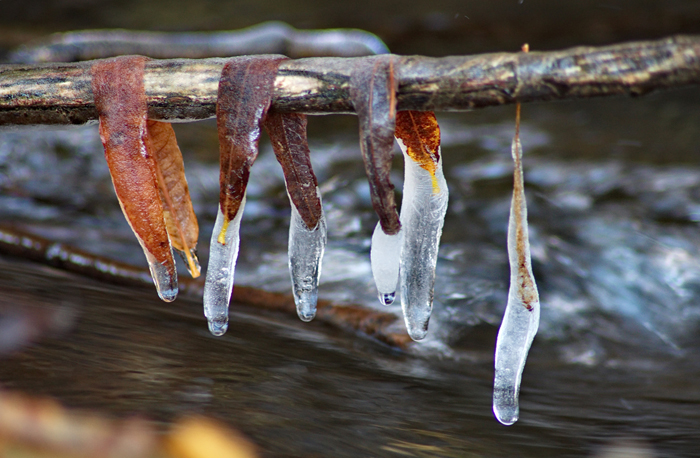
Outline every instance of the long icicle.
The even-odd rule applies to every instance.
[[[267,56],[248,56],[232,58],[225,64],[220,78],[217,105],[217,124],[220,148],[220,201],[215,225],[210,244],[210,255],[204,290],[204,311],[211,333],[218,336],[223,335],[228,328],[228,309],[234,282],[234,275],[239,247],[239,231],[250,170],[257,156],[262,123],[270,106],[278,65],[287,57],[271,55]]]
[[[327,230],[318,183],[312,168],[307,138],[307,117],[302,114],[283,114],[271,112],[265,120],[264,125],[270,137],[274,152],[283,170],[286,186],[292,209],[290,223],[288,252],[290,273],[297,314],[302,321],[308,322],[315,318],[318,294],[318,286],[321,273],[321,263],[327,239]]]
[[[518,400],[522,374],[530,347],[538,329],[540,313],[540,305],[538,292],[534,277],[532,272],[522,165],[522,149],[519,136],[520,118],[520,103],[516,107],[516,129],[512,145],[512,154],[514,162],[514,185],[508,229],[508,251],[511,274],[507,306],[497,339],[495,355],[495,374],[493,400],[493,410],[498,421],[506,425],[510,425],[516,422],[519,416],[519,405]]]
[[[433,305],[435,274],[440,239],[447,209],[449,193],[442,168],[442,158],[440,148],[440,130],[434,113],[428,112],[402,111],[397,114],[396,127],[396,138],[404,155],[405,171],[404,188],[401,211],[402,237],[400,255],[401,301],[405,322],[409,335],[415,340],[421,340],[426,336]]]

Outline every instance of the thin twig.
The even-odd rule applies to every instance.
[[[127,286],[152,286],[152,280],[148,270],[83,251],[59,242],[54,242],[15,228],[0,226],[0,252],[28,259],[100,280]],[[353,332],[360,332],[394,347],[407,348],[411,340],[402,325],[402,320],[394,314],[376,311],[357,305],[339,305],[327,300],[318,300],[316,320]],[[276,293],[236,284],[232,305],[238,304],[282,312],[291,316],[296,320],[297,314],[294,298],[290,294]],[[181,295],[202,299],[204,283],[201,279],[181,278],[179,282]]]
[[[629,43],[597,48],[583,47],[551,52],[505,53],[437,58],[406,56],[397,58],[397,77],[399,81],[398,110],[457,111],[521,102],[546,101],[618,95],[638,96],[658,89],[700,84],[700,37],[676,36],[661,40]],[[12,65],[0,66],[0,125],[63,124],[82,124],[96,119],[88,62],[72,64]],[[146,67],[145,83],[150,119],[169,121],[184,121],[210,118],[215,115],[217,87],[224,59],[175,59],[150,61]],[[276,81],[272,109],[282,112],[299,112],[309,114],[354,113],[349,96],[350,73],[360,58],[313,58],[285,61],[280,67]]]

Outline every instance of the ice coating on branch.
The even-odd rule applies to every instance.
[[[296,207],[292,201],[288,251],[290,276],[292,281],[293,293],[298,315],[301,320],[307,322],[315,318],[318,293],[318,286],[321,273],[321,263],[327,239],[327,229],[325,216],[322,212],[317,225],[313,230],[308,229]]]
[[[381,227],[381,223],[377,223],[372,238],[370,255],[372,272],[377,289],[380,302],[385,305],[390,305],[394,302],[399,279],[400,255],[402,231],[396,234],[390,235],[385,234]]]
[[[216,336],[222,336],[228,329],[228,312],[231,295],[233,289],[235,268],[239,250],[240,239],[239,234],[241,219],[246,201],[245,196],[240,204],[238,211],[233,220],[226,224],[226,217],[219,206],[217,216],[210,243],[210,251],[203,298],[204,314],[207,319],[210,332]],[[222,239],[226,243],[221,243]]]
[[[532,273],[522,166],[522,149],[519,137],[519,106],[516,124],[516,133],[512,146],[512,152],[515,165],[514,176],[514,189],[509,220],[507,244],[511,274],[507,306],[497,339],[495,357],[495,374],[493,404],[493,410],[498,421],[506,425],[510,425],[516,422],[519,416],[519,408],[518,399],[522,374],[530,347],[538,329],[540,313],[539,297],[534,277]]]

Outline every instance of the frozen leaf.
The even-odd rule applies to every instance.
[[[404,155],[405,169],[404,189],[401,213],[402,235],[400,259],[401,302],[408,333],[415,340],[423,339],[427,332],[433,304],[435,273],[440,239],[448,203],[449,194],[442,168],[442,160],[440,148],[440,130],[434,113],[430,112],[402,111],[397,114],[396,127],[396,138]]]
[[[539,327],[540,305],[538,291],[532,271],[527,220],[527,210],[524,192],[524,182],[522,166],[522,149],[519,136],[520,112],[520,104],[517,104],[516,129],[512,145],[512,154],[514,162],[514,184],[508,228],[508,252],[511,274],[507,305],[502,323],[498,333],[495,356],[495,374],[493,404],[493,410],[496,417],[503,424],[510,425],[516,422],[519,416],[519,408],[518,399],[521,379],[528,352]]]
[[[273,112],[268,115],[264,124],[270,137],[275,154],[283,170],[287,190],[292,206],[289,237],[289,266],[293,290],[298,316],[304,321],[309,321],[315,317],[322,258],[326,243],[326,224],[318,184],[312,168],[306,130],[307,120],[304,114],[282,114]]]
[[[308,229],[314,229],[317,225],[322,213],[321,200],[317,193],[318,182],[312,168],[307,138],[307,117],[302,114],[284,114],[271,112],[265,120],[264,125],[270,139],[277,159],[282,167],[288,194],[292,203],[297,209]]]
[[[100,122],[100,133],[116,194],[122,209],[146,256],[159,296],[166,301],[173,301],[177,294],[177,276],[167,229],[163,218],[164,210],[158,186],[157,169],[154,157],[150,151],[146,116],[147,108],[143,80],[144,68],[147,57],[130,56],[99,61],[92,65],[92,88]]]
[[[183,159],[171,124],[150,120],[146,123],[156,166],[156,172],[160,190],[160,194],[164,207],[164,219],[172,246],[186,262],[189,271],[194,279],[200,276],[200,268],[196,253],[199,230],[197,221],[192,204],[185,175]]]
[[[261,127],[271,103],[277,69],[284,56],[269,55],[265,56],[248,56],[232,58],[224,65],[219,84],[217,107],[217,124],[220,148],[220,202],[215,226],[210,245],[210,259],[206,277],[204,296],[204,313],[208,320],[210,331],[215,335],[224,335],[228,326],[228,308],[232,290],[239,245],[238,233],[250,170],[257,156]]]
[[[350,96],[359,120],[360,146],[369,182],[373,208],[378,215],[381,226],[385,234],[390,235],[397,234],[401,227],[395,201],[394,191],[390,179],[396,116],[396,93],[399,85],[394,73],[394,55],[382,55],[363,59],[356,64],[351,75],[350,84]]]

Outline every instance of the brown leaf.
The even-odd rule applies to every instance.
[[[155,160],[161,200],[164,207],[164,219],[171,244],[185,260],[189,271],[194,279],[200,276],[200,268],[195,251],[198,239],[199,230],[197,220],[192,205],[185,175],[183,159],[171,124],[149,120],[147,124],[148,134],[152,153]]]
[[[438,162],[440,158],[440,131],[435,114],[431,112],[409,111],[402,111],[397,113],[395,134],[396,138],[401,140],[406,147],[407,154],[421,167],[429,172],[433,178],[433,189],[436,193],[440,191],[435,175]]]
[[[251,167],[257,156],[261,125],[270,106],[274,89],[274,82],[279,64],[287,58],[284,56],[270,55],[268,56],[244,56],[230,59],[223,68],[219,84],[217,106],[217,123],[220,147],[220,208],[225,217],[224,225],[218,237],[219,243],[225,244],[225,235],[228,224],[236,215],[245,194]]]
[[[322,213],[322,204],[317,192],[318,183],[312,168],[307,138],[307,119],[304,114],[285,114],[270,112],[264,122],[265,128],[271,139],[272,146],[278,161],[282,167],[289,196],[305,224],[310,231],[316,228]]]
[[[359,119],[360,133],[360,146],[369,182],[373,208],[378,215],[384,233],[390,235],[398,233],[401,227],[395,201],[394,187],[390,180],[396,113],[396,94],[398,87],[398,82],[394,74],[394,55],[382,55],[359,60],[351,75],[350,84],[350,96]]]
[[[147,107],[143,81],[144,68],[147,58],[139,56],[127,56],[96,62],[91,68],[93,94],[100,121],[100,134],[105,150],[105,155],[118,199],[127,220],[141,245],[148,260],[150,269],[160,297],[168,302],[174,300],[177,294],[177,276],[169,239],[163,217],[164,211],[159,192],[155,161],[148,147],[148,132],[146,122]]]

